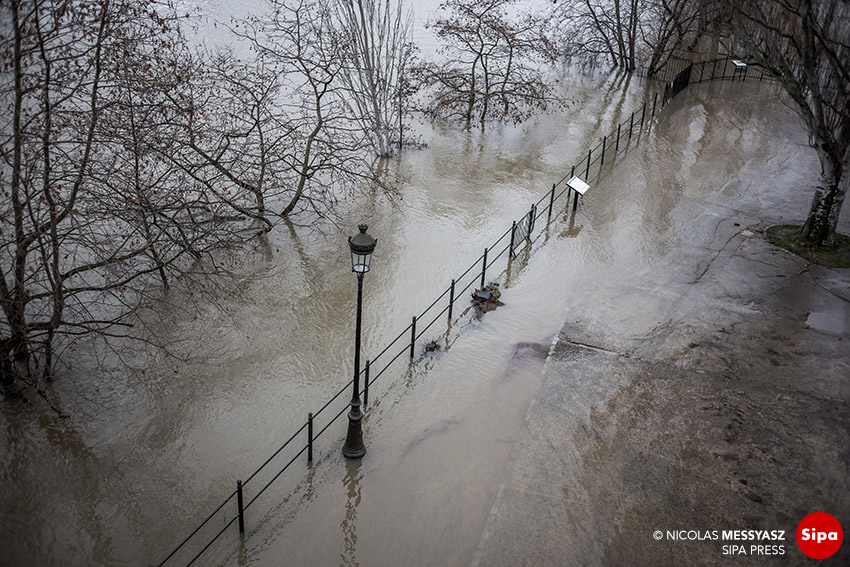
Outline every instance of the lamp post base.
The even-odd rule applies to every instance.
[[[361,400],[352,400],[350,413],[348,414],[349,422],[348,430],[346,440],[342,450],[344,457],[351,459],[358,459],[364,457],[366,450],[363,440],[361,419],[362,420],[363,415],[360,410]]]

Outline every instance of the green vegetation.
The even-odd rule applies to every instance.
[[[832,248],[810,244],[800,239],[801,225],[777,225],[767,229],[766,236],[770,242],[787,250],[813,263],[834,268],[850,268],[850,236],[836,233],[835,247]]]

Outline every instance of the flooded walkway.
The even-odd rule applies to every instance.
[[[840,409],[850,398],[850,359],[840,341],[848,339],[848,274],[816,269],[769,246],[758,233],[772,223],[799,221],[810,195],[799,190],[816,166],[796,119],[780,104],[721,84],[686,91],[662,116],[657,131],[599,180],[573,219],[565,214],[547,230],[547,242],[508,278],[503,297],[507,305],[471,325],[423,374],[413,373],[404,386],[412,391],[372,413],[366,423],[367,454],[362,462],[347,462],[335,454],[318,465],[306,487],[269,511],[239,551],[235,551],[220,564],[274,565],[283,558],[295,565],[612,565],[674,562],[726,565],[719,547],[657,543],[651,536],[654,529],[792,529],[808,510],[847,511],[847,499],[832,500],[799,484],[824,482],[837,491],[846,480],[846,466],[829,447],[846,446],[848,423]],[[846,323],[832,330],[804,324],[806,310],[826,310]],[[811,449],[800,449],[795,429],[812,414]],[[467,348],[492,352],[469,367]],[[559,338],[544,374],[544,356],[555,335]],[[797,544],[788,540],[786,553],[793,559]],[[537,322],[533,327],[517,323],[527,317]]]
[[[688,307],[681,290],[717,268],[710,256],[743,229],[785,219],[798,221],[808,207],[810,178],[819,168],[797,119],[782,104],[751,85],[716,84],[685,90],[661,116],[652,134],[605,165],[614,169],[596,181],[574,216],[561,210],[530,253],[523,251],[500,280],[505,306],[479,319],[468,315],[433,332],[447,346],[376,384],[364,425],[367,453],[362,462],[347,462],[340,456],[344,424],[323,436],[313,467],[300,461],[247,512],[244,540],[233,527],[203,558],[202,565],[485,565],[512,548],[517,565],[526,560],[520,538],[508,539],[511,523],[519,517],[530,532],[554,538],[565,503],[552,498],[564,488],[558,481],[578,470],[563,466],[572,453],[546,436],[539,411],[553,401],[550,388],[571,378],[541,369],[554,337],[615,353],[629,353],[675,323],[671,306]],[[99,378],[56,385],[71,416],[68,421],[3,414],[0,426],[4,491],[2,528],[22,536],[0,550],[0,563],[12,565],[137,565],[157,562],[234,488],[234,482],[259,464],[350,376],[354,279],[348,272],[344,240],[279,231],[257,264],[263,277],[242,282],[221,311],[211,309],[197,321],[173,316],[162,329],[190,346],[197,360],[178,366],[135,352],[136,374],[117,364]],[[564,173],[563,168],[644,100],[645,86],[614,76],[574,92],[578,111],[482,136],[434,131],[429,150],[405,155],[394,174],[407,182],[400,203],[371,200],[351,216],[368,220],[380,243],[365,290],[364,357],[371,356],[447,285],[448,281]],[[600,378],[594,374],[580,387],[563,389],[579,397],[568,405],[592,416],[603,409],[615,390],[593,397]],[[540,506],[524,506],[517,495],[525,479],[520,461],[534,465],[526,474],[553,471],[539,495]],[[580,416],[558,413],[556,426],[570,427]],[[578,515],[572,525],[580,533],[595,516]],[[605,558],[606,542],[583,548]],[[236,511],[229,510],[214,522],[221,527]],[[583,471],[605,480],[603,468]],[[507,508],[528,515],[505,518]],[[565,535],[573,550],[584,544]]]
[[[0,563],[20,566],[113,565],[156,564],[260,464],[351,378],[356,280],[351,274],[346,236],[365,220],[379,243],[364,289],[363,358],[373,358],[475,258],[563,173],[564,164],[644,101],[646,86],[622,76],[578,73],[562,83],[579,112],[548,115],[518,127],[492,128],[485,133],[421,128],[429,148],[404,153],[387,172],[400,180],[401,191],[390,200],[381,194],[367,195],[344,211],[347,227],[328,227],[324,233],[282,225],[232,268],[238,273],[215,297],[176,284],[146,318],[146,327],[168,343],[176,359],[138,344],[112,344],[116,351],[88,352],[84,343],[51,386],[66,418],[38,405],[6,404],[0,418],[0,528],[18,536],[0,550]],[[536,299],[550,295],[552,268],[575,269],[580,258],[554,258],[532,265],[524,253],[509,275],[499,276],[504,260],[492,268],[490,277],[513,289],[504,307],[480,320],[464,312],[459,299],[452,325],[438,324],[421,340],[440,340],[445,346],[441,355],[424,357],[420,349],[412,366],[400,360],[372,389],[366,427],[370,463],[380,462],[381,446],[375,440],[393,441],[387,434],[370,437],[387,422],[399,447],[422,437],[419,447],[429,447],[428,432],[461,420],[491,391],[493,377],[504,375],[521,343],[548,345],[561,323],[563,296],[551,295],[552,304],[539,306]],[[259,553],[290,515],[299,515],[314,497],[345,475],[334,466],[345,430],[344,419],[336,422],[317,443],[313,475],[302,458],[247,511],[248,553]],[[505,385],[504,396],[533,397],[536,379],[526,377]],[[247,488],[250,500],[292,454],[283,454]],[[202,559],[227,557],[236,547],[236,529]],[[207,540],[233,518],[235,507],[228,506],[208,524]]]
[[[612,250],[613,257],[571,278],[577,297],[570,304],[527,424],[513,450],[473,560],[472,566],[566,565],[603,566],[707,565],[807,565],[812,561],[799,550],[794,534],[800,521],[811,512],[828,512],[845,525],[850,519],[850,412],[850,271],[820,267],[778,249],[764,239],[762,231],[773,224],[798,223],[810,196],[802,190],[790,132],[784,147],[770,147],[767,161],[729,139],[729,147],[749,160],[739,171],[724,170],[729,157],[719,139],[698,138],[704,145],[689,169],[702,172],[678,185],[678,171],[654,165],[652,144],[628,157],[604,184],[621,199],[636,191],[677,187],[667,199],[676,200],[661,224],[654,218],[643,249]],[[712,128],[755,120],[763,111],[745,107],[706,113]],[[777,541],[723,541],[722,530],[783,530],[784,538]],[[689,92],[665,118],[675,121],[677,113],[694,113],[702,92]],[[672,540],[667,532],[720,533],[721,539]],[[846,545],[823,564],[850,565],[850,549]],[[633,180],[632,160],[642,160],[642,180]],[[728,128],[731,139],[757,133]],[[626,237],[623,226],[614,227],[612,237]],[[846,214],[840,231],[847,234],[850,223]],[[782,119],[763,117],[776,129]],[[784,170],[772,170],[772,163],[785,163]]]

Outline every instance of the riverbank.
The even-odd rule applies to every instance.
[[[791,535],[804,514],[820,509],[844,518],[848,436],[846,379],[850,366],[842,348],[847,341],[847,272],[822,270],[768,244],[761,232],[769,225],[793,222],[805,212],[810,193],[802,191],[817,166],[795,116],[753,85],[715,85],[684,91],[653,126],[653,135],[613,161],[574,211],[556,211],[556,221],[541,232],[545,243],[517,258],[503,275],[502,308],[469,321],[462,333],[447,332],[447,348],[386,390],[369,409],[364,425],[367,453],[363,460],[345,462],[337,451],[312,469],[302,487],[254,512],[243,546],[229,540],[212,556],[220,564],[276,565],[282,557],[297,565],[515,566],[606,565],[794,565],[804,560]],[[722,541],[655,541],[654,531],[785,529],[782,557],[723,556]],[[543,372],[545,350],[558,338]]]

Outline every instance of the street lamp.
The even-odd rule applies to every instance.
[[[361,223],[358,227],[360,232],[348,240],[351,252],[352,270],[357,276],[358,286],[357,301],[353,392],[350,404],[349,425],[346,440],[342,450],[343,454],[346,458],[361,458],[366,452],[362,437],[362,429],[361,422],[363,414],[360,408],[361,404],[359,391],[361,324],[362,302],[362,287],[364,274],[369,271],[372,257],[377,241],[366,232],[368,225]]]

